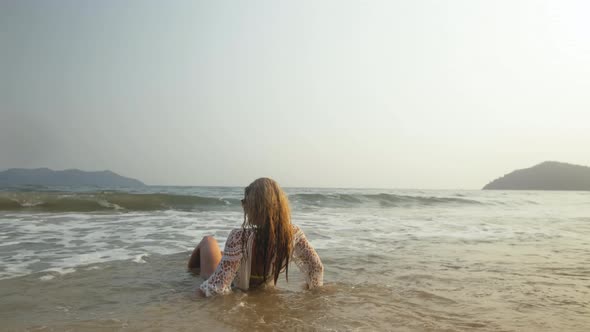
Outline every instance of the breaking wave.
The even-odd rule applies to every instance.
[[[226,209],[239,206],[240,202],[238,199],[204,197],[187,195],[153,194],[109,193],[95,193],[71,194],[27,192],[20,193],[0,193],[0,210],[31,210],[51,212],[84,212],[117,210],[124,211],[182,210],[201,210]]]
[[[425,206],[441,204],[456,204],[460,205],[473,204],[482,204],[481,202],[474,200],[452,197],[439,197],[417,196],[389,194],[385,193],[375,194],[317,194],[297,194],[289,196],[290,201],[297,203],[301,203],[305,205],[335,207],[358,206],[362,205],[373,206],[377,205],[381,207],[398,207]]]
[[[37,192],[1,192],[0,197],[0,211],[14,211],[25,210],[47,212],[136,211],[173,210],[201,211],[212,210],[241,210],[240,200],[236,198],[220,198],[191,195],[181,195],[158,193],[149,193],[145,194],[116,192],[76,193]],[[310,208],[327,207],[343,208],[350,207],[379,207],[383,208],[396,207],[428,206],[442,204],[466,205],[471,204],[483,204],[478,201],[454,197],[435,197],[400,195],[382,193],[378,194],[328,194],[311,193],[307,194],[293,194],[288,197],[294,207]]]

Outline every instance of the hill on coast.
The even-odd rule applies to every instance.
[[[590,190],[590,167],[552,161],[547,161],[529,168],[516,170],[493,181],[484,186],[482,190]]]
[[[131,187],[146,186],[141,181],[119,175],[109,170],[89,172],[75,169],[56,171],[48,168],[28,169],[13,168],[0,172],[0,186],[5,185],[34,185],[57,186],[87,186],[110,187]]]

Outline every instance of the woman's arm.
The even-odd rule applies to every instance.
[[[304,275],[308,289],[312,289],[323,285],[323,274],[324,268],[319,256],[307,239],[304,233],[296,226],[294,226],[294,234],[293,239],[294,243],[293,256],[293,260]]]

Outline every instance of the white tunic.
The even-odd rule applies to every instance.
[[[240,229],[233,229],[228,236],[222,258],[214,273],[205,281],[200,285],[200,289],[208,296],[219,294],[225,294],[231,292],[231,285],[245,291],[249,288],[251,272],[252,249],[254,241],[254,232],[250,229]],[[319,257],[307,240],[304,233],[297,226],[293,225],[293,243],[292,258],[305,277],[306,282],[309,288],[317,287],[323,285],[323,266]],[[247,244],[246,249],[249,254],[245,256],[243,252],[242,233],[247,231]],[[266,282],[272,282],[272,277],[268,277]]]

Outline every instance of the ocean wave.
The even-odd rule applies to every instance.
[[[457,204],[461,205],[472,204],[482,204],[481,202],[474,200],[462,198],[452,197],[414,196],[383,193],[375,194],[322,194],[315,193],[311,194],[295,194],[288,197],[293,203],[301,203],[306,205],[315,206],[340,207],[365,205],[369,206],[392,207],[426,206],[430,205],[447,204]]]
[[[0,193],[0,211],[8,211],[29,210],[47,212],[83,212],[106,211],[143,211],[166,210],[204,210],[236,208],[240,203],[238,199],[233,199],[206,197],[187,195],[155,194],[139,194],[106,192],[98,193],[84,193],[80,194],[68,193],[26,192]]]
[[[129,211],[181,210],[192,211],[227,210],[240,210],[241,204],[239,199],[233,198],[221,198],[190,195],[182,195],[158,193],[134,193],[112,192],[80,193],[33,192],[0,192],[0,211],[17,211],[62,212]],[[289,199],[294,207],[313,208],[382,207],[380,208],[426,206],[445,204],[467,205],[472,204],[482,204],[481,202],[469,199],[454,197],[436,197],[401,195],[382,193],[378,194],[310,193],[290,194]]]

